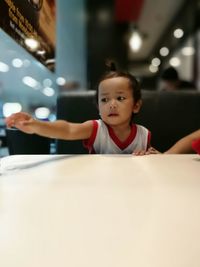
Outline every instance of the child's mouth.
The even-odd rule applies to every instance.
[[[107,116],[111,117],[115,117],[119,115],[116,113],[112,113]]]

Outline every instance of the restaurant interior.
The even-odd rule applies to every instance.
[[[172,0],[152,0],[148,1],[142,0],[104,0],[100,1],[88,0],[66,1],[61,0],[53,1],[37,1],[41,6],[32,3],[32,10],[30,7],[32,1],[27,1],[24,8],[20,1],[13,1],[5,0],[1,2],[2,8],[0,36],[0,102],[1,150],[4,155],[6,144],[4,118],[15,112],[22,111],[29,112],[39,119],[54,121],[57,116],[57,100],[60,95],[69,93],[73,91],[84,92],[95,90],[99,79],[104,72],[108,70],[107,61],[114,61],[119,70],[127,71],[134,75],[140,82],[143,90],[152,92],[159,90],[159,82],[163,71],[170,66],[176,69],[181,79],[193,82],[192,90],[200,91],[200,34],[199,19],[200,1]],[[32,26],[38,27],[42,40],[39,47],[33,48],[26,44],[23,34],[26,34],[26,29],[15,26],[15,20],[21,21],[26,15]],[[8,13],[8,18],[2,20],[6,15],[5,9]],[[46,15],[47,11],[51,15]]]
[[[200,261],[200,106],[200,0],[0,0],[0,267],[190,267],[200,267]],[[101,82],[97,89],[99,79],[106,73],[110,73]]]

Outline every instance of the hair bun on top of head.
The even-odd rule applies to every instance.
[[[107,62],[105,63],[106,65],[109,69],[109,71],[113,71],[113,72],[117,71],[116,63],[113,61],[109,59],[105,61]]]

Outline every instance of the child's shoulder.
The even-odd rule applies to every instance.
[[[139,124],[134,124],[133,123],[133,128],[134,126],[135,125],[135,127],[137,127],[139,129],[146,130],[150,131],[144,126]]]

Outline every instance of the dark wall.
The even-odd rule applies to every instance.
[[[106,70],[105,62],[107,58],[115,60],[118,63],[119,67],[123,69],[127,67],[128,58],[127,57],[127,49],[126,34],[128,27],[128,23],[116,23],[114,13],[114,0],[109,1],[101,0],[103,1],[87,0],[87,10],[88,14],[87,33],[87,69],[88,89],[94,89],[97,84],[100,77]],[[107,15],[106,14],[103,20],[101,16],[101,11],[105,11]]]
[[[86,8],[88,16],[87,25],[87,73],[88,89],[94,89],[97,84],[99,79],[106,69],[105,62],[108,58],[116,61],[120,70],[128,70],[129,67],[136,63],[140,64],[140,62],[134,62],[128,59],[128,35],[130,26],[128,22],[117,22],[115,18],[115,0],[103,0],[99,1],[95,0],[86,0]],[[189,1],[185,0],[175,16],[171,18],[171,22],[160,37],[157,43],[145,60],[145,63],[150,64],[152,56],[160,57],[159,51],[162,46],[166,46],[169,47],[170,53],[168,57],[162,59],[163,63],[168,62],[171,56],[176,50],[181,48],[186,39],[193,34],[199,29],[199,0]],[[143,76],[142,73],[139,77],[143,88],[155,90],[157,84],[157,80],[163,70],[165,64],[161,64],[160,71],[153,76]],[[173,32],[176,27],[180,27],[184,29],[184,37],[180,39],[175,39],[173,36]],[[106,14],[102,20],[102,11],[106,12]],[[195,75],[195,69],[194,71],[194,77]]]

